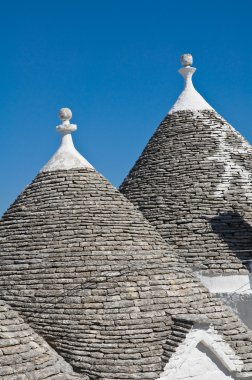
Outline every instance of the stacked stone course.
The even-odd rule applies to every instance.
[[[5,302],[0,301],[0,378],[3,380],[46,380],[87,380],[87,378],[80,375],[74,374],[71,368],[54,350],[50,348],[46,342],[31,329],[16,312],[11,309]]]
[[[252,173],[252,147],[228,123],[213,110],[203,110],[193,111],[187,110],[168,114],[162,122],[152,137],[138,160],[120,187],[121,192],[136,206],[141,210],[144,215],[152,224],[175,252],[182,257],[195,269],[211,274],[241,274],[248,273],[245,263],[252,259],[252,190],[250,173]]]
[[[84,168],[40,173],[3,216],[0,226],[1,249],[0,256],[0,295],[19,312],[73,368],[89,376],[90,380],[97,379],[143,379],[157,379],[169,359],[164,353],[166,343],[173,334],[174,315],[186,314],[207,316],[215,328],[243,361],[243,374],[252,374],[252,335],[233,313],[205,289],[184,262],[169,250],[165,242],[139,211],[99,174],[95,170]]]

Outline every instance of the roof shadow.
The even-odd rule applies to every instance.
[[[236,211],[227,211],[209,219],[213,232],[219,235],[222,240],[226,243],[236,256],[238,258],[248,266],[248,270],[252,271],[252,227],[249,223],[245,221],[243,215],[242,215]],[[251,260],[251,263],[248,262]]]

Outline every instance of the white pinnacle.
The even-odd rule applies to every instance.
[[[193,58],[191,54],[187,53],[185,54],[184,54],[180,57],[180,61],[183,66],[186,67],[191,66],[193,63]]]
[[[77,130],[77,126],[74,124],[70,124],[70,120],[72,117],[72,111],[68,108],[62,108],[59,112],[59,117],[63,123],[56,127],[57,131],[61,134],[62,138],[60,147],[46,165],[42,168],[41,172],[53,171],[62,170],[67,170],[77,168],[89,168],[93,169],[92,165],[75,149],[72,138],[71,133]]]
[[[180,111],[189,110],[193,111],[200,110],[214,110],[196,90],[192,82],[192,77],[197,68],[191,67],[193,62],[193,58],[191,54],[183,54],[180,59],[181,63],[184,67],[179,69],[179,73],[183,76],[185,80],[185,84],[184,89],[171,109],[170,108],[169,114],[174,113]]]

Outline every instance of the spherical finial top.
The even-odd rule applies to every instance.
[[[191,54],[187,53],[182,55],[181,54],[180,60],[181,64],[185,67],[191,66],[193,63],[193,58]]]
[[[59,111],[59,117],[63,122],[65,121],[69,121],[72,117],[72,113],[70,109],[68,108],[61,108]]]

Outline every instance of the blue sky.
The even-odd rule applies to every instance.
[[[138,157],[148,140],[179,94],[182,88],[182,80],[177,71],[180,67],[179,58],[182,53],[191,52],[194,57],[194,65],[198,70],[194,77],[195,86],[212,106],[252,143],[252,134],[251,16],[252,4],[250,0],[235,1],[231,0],[182,0],[178,1],[160,0],[12,0],[1,2],[0,40],[2,52],[0,62],[1,81],[0,90],[1,116],[0,185],[0,214],[4,211],[54,153],[60,142],[54,127],[59,123],[57,118],[58,108],[71,107],[73,114],[72,121],[79,126],[74,136],[75,145],[92,164],[116,186],[120,184]]]

